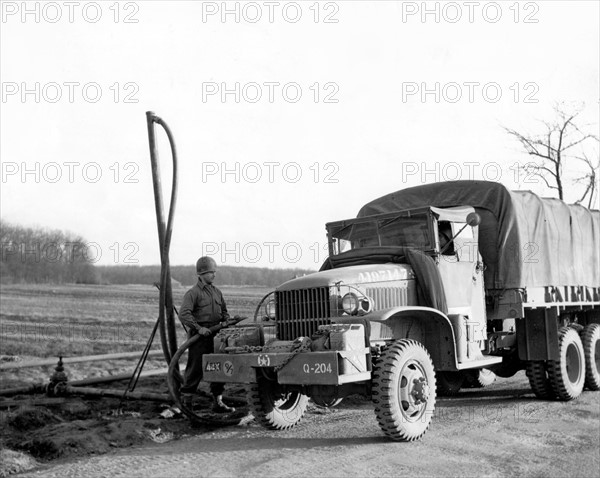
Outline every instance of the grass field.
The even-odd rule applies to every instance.
[[[0,292],[0,354],[4,356],[17,356],[23,360],[48,357],[90,355],[142,350],[146,344],[158,315],[158,290],[152,286],[136,285],[102,286],[88,285],[2,285]],[[270,290],[262,287],[244,287],[222,286],[222,291],[231,315],[252,316],[259,301]],[[96,362],[83,366],[70,365],[70,369],[78,372],[70,378],[82,378],[106,373],[106,364]],[[22,369],[17,373],[1,372],[2,388],[15,383],[16,375],[24,380],[31,376],[39,375],[39,370]],[[173,289],[174,301],[178,309],[187,287]],[[183,343],[185,336],[183,328],[177,320],[179,344]],[[153,347],[160,350],[160,339],[157,333]],[[166,364],[158,358],[152,363],[162,367]]]
[[[0,289],[0,360],[29,360],[62,356],[67,357],[143,350],[158,316],[159,291],[152,286],[136,285],[104,286],[80,285],[20,285],[3,285]],[[146,430],[150,429],[180,437],[191,432],[188,420],[179,416],[167,421],[159,415],[165,407],[157,402],[74,396],[47,399],[58,402],[44,405],[35,401],[48,398],[38,395],[19,394],[13,407],[0,406],[0,476],[6,476],[9,470],[22,469],[23,463],[32,461],[29,455],[16,454],[15,450],[24,451],[43,461],[59,457],[101,453],[149,441]],[[65,371],[70,381],[133,372],[138,358],[65,364]],[[230,314],[252,317],[259,301],[270,290],[263,288],[223,286],[222,289]],[[6,390],[33,384],[47,384],[55,365],[4,370],[0,372],[0,390]],[[141,378],[136,390],[168,394],[166,375]],[[163,355],[147,360],[143,370],[162,369],[167,367]],[[126,391],[127,381],[118,381],[96,386]],[[173,289],[174,303],[178,309],[187,287]],[[186,334],[177,320],[179,344],[183,343]],[[154,340],[154,349],[161,349],[158,333]],[[1,403],[14,397],[0,397]],[[186,353],[179,364],[185,365]],[[7,454],[17,455],[8,461]],[[208,392],[208,384],[202,386]]]

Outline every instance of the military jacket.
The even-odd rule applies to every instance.
[[[216,287],[212,285],[206,284],[199,280],[196,285],[186,292],[179,313],[179,317],[182,323],[193,330],[199,327],[209,327],[222,321],[226,321],[230,317],[228,313],[226,304],[221,291]]]

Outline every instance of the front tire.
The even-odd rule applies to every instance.
[[[300,422],[306,410],[308,402],[308,397],[300,392],[287,392],[277,382],[269,380],[265,378],[260,378],[256,384],[250,384],[247,388],[247,397],[250,409],[258,423],[266,428],[274,430],[286,430],[292,428]]]
[[[599,372],[600,366],[600,324],[589,324],[584,329],[581,335],[586,365],[585,385],[589,390],[600,391],[600,376]]]
[[[379,424],[384,433],[390,438],[397,441],[412,441],[421,438],[427,430],[434,412],[436,395],[435,374],[433,364],[427,351],[420,343],[413,340],[402,339],[395,342],[383,353],[373,371],[373,382],[372,397],[375,407],[375,413]]]
[[[582,392],[584,386],[585,376],[585,362],[583,346],[582,342],[576,330],[568,327],[564,327],[559,330],[559,360],[556,361],[552,360],[548,361],[548,375],[554,392],[558,399],[564,401],[572,400],[578,397]]]

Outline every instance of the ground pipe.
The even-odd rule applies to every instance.
[[[67,384],[65,391],[69,394],[102,397],[106,397],[123,398],[123,390],[104,389],[88,387],[75,387]],[[157,401],[166,402],[172,402],[171,398],[168,394],[164,394],[145,392],[127,392],[124,398],[131,399],[136,399]]]

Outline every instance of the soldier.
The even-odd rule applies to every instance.
[[[180,320],[188,328],[188,338],[198,334],[202,337],[188,349],[188,358],[182,386],[180,390],[184,407],[192,408],[192,402],[203,375],[202,362],[202,356],[213,352],[213,337],[215,329],[232,325],[237,322],[237,318],[230,318],[223,295],[219,289],[212,285],[215,278],[217,266],[215,261],[210,257],[203,256],[196,263],[198,282],[185,294],[179,315]],[[224,383],[211,383],[210,388],[214,398],[213,411],[219,413],[226,413],[236,411],[222,402],[222,395],[225,387]]]

